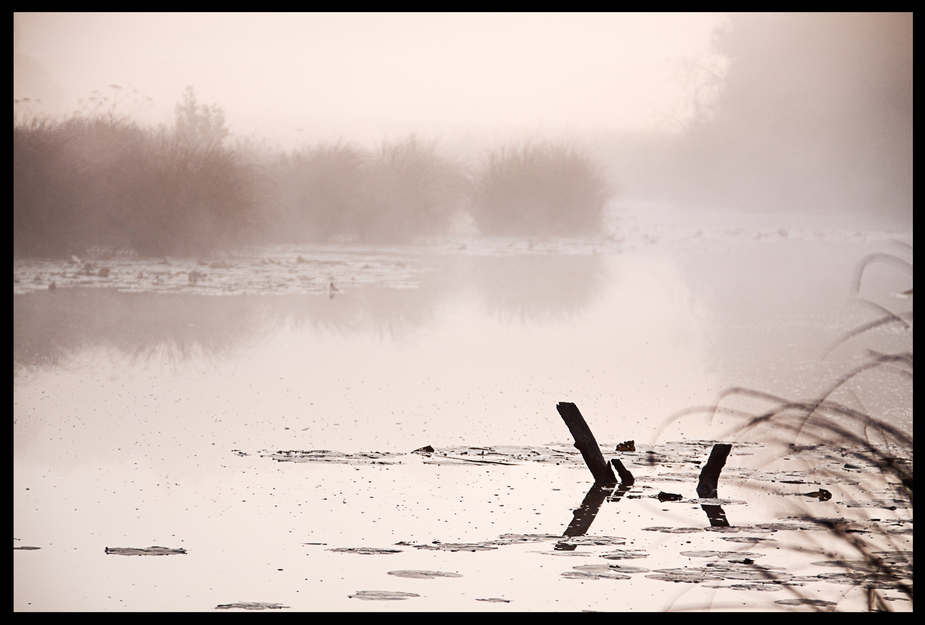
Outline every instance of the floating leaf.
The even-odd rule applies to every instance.
[[[646,558],[648,555],[644,549],[621,549],[601,554],[600,557],[611,560],[632,559]]]
[[[389,571],[388,574],[399,577],[418,579],[433,579],[437,577],[459,578],[463,575],[453,572],[448,572],[425,570],[397,570],[395,571]]]
[[[105,548],[105,553],[111,555],[124,555],[128,556],[132,555],[145,556],[180,555],[187,553],[185,549],[179,548],[176,549],[158,546],[152,546],[148,548]]]
[[[764,554],[753,552],[723,551],[713,550],[692,550],[688,551],[683,551],[679,554],[685,557],[714,557],[724,559],[736,557],[739,558],[755,558],[762,557]]]
[[[238,602],[230,604],[221,604],[216,606],[215,609],[235,609],[256,610],[289,608],[290,607],[279,603],[253,602]]]
[[[334,552],[353,553],[363,555],[375,555],[399,553],[403,550],[386,548],[362,547],[345,547],[343,548],[333,548],[327,550]]]
[[[415,593],[396,591],[368,590],[370,591],[358,591],[356,594],[347,596],[350,598],[355,598],[363,600],[378,600],[382,601],[397,600],[404,600],[413,597],[417,597],[421,596]]]
[[[642,528],[646,531],[655,531],[665,533],[694,533],[702,531],[702,528],[680,527],[653,526],[653,527]]]

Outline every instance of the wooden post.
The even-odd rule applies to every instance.
[[[618,481],[610,465],[605,461],[598,445],[591,431],[577,407],[574,403],[560,401],[557,405],[557,410],[569,429],[575,441],[575,446],[581,453],[583,458],[595,479],[595,483],[615,485]]]
[[[702,498],[716,498],[718,495],[717,485],[721,471],[725,464],[728,455],[731,449],[731,444],[718,444],[714,445],[708,460],[701,472],[697,489],[698,496]]]

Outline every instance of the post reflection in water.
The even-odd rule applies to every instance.
[[[617,485],[603,481],[595,481],[579,507],[575,509],[573,518],[563,534],[564,539],[582,536],[587,533],[605,501],[616,504],[631,490],[636,480],[631,472],[625,468],[619,458],[610,460],[618,470],[622,482]],[[713,446],[709,459],[702,469],[697,487],[698,496],[705,499],[718,499],[717,485],[722,468],[731,449],[731,445],[719,443]],[[711,527],[731,527],[726,514],[720,504],[701,504]],[[555,549],[563,551],[574,551],[578,545],[564,540],[556,544]]]

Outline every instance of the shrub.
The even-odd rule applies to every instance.
[[[496,150],[490,153],[475,176],[472,192],[472,201],[474,216],[482,232],[491,235],[571,235],[595,233],[601,229],[604,209],[612,193],[599,167],[577,149],[560,145],[526,145],[520,148]]]
[[[337,143],[305,149],[277,157],[271,167],[274,191],[271,195],[272,206],[267,210],[272,224],[270,236],[273,241],[288,243],[311,241],[325,241],[335,236],[350,233],[354,230],[354,216],[358,208],[365,200],[365,181],[368,155],[358,148],[349,144]]]
[[[56,256],[79,253],[88,247],[129,248],[144,254],[190,254],[208,251],[240,240],[252,233],[256,217],[256,188],[252,168],[236,151],[224,144],[228,134],[220,108],[199,106],[190,87],[178,107],[176,128],[144,129],[125,115],[116,115],[113,108],[60,120],[34,118],[14,123],[14,254]]]
[[[369,163],[368,201],[362,208],[357,226],[359,235],[366,241],[408,242],[421,235],[431,235],[445,233],[464,195],[466,177],[459,166],[439,154],[433,144],[424,144],[412,136],[403,141],[383,144]]]
[[[445,231],[462,197],[466,178],[458,166],[439,154],[433,144],[424,144],[411,137],[403,141],[383,144],[375,151],[366,151],[356,146],[342,143],[322,145],[280,156],[273,165],[273,181],[277,189],[272,199],[275,224],[272,238],[279,242],[324,241],[339,238],[356,239],[367,242],[408,242],[420,235],[437,234]]]

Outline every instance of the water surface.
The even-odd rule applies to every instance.
[[[894,234],[757,227],[680,228],[627,220],[621,235],[581,241],[470,239],[403,247],[311,246],[252,250],[220,261],[109,259],[14,264],[14,537],[42,549],[14,553],[14,610],[207,609],[240,601],[279,602],[294,609],[611,609],[654,609],[707,600],[702,588],[676,605],[685,585],[645,579],[583,581],[560,576],[573,567],[528,542],[484,552],[456,553],[405,547],[393,555],[367,556],[334,552],[328,548],[490,540],[507,532],[561,535],[591,483],[584,466],[442,466],[410,453],[393,465],[279,463],[260,452],[294,450],[407,453],[424,446],[569,445],[568,432],[554,408],[558,401],[576,402],[604,448],[632,438],[640,446],[721,436],[733,422],[711,422],[704,413],[671,420],[687,408],[712,404],[722,389],[739,385],[808,400],[864,357],[864,348],[911,349],[909,336],[888,328],[824,354],[839,336],[877,315],[851,299],[851,278],[859,260],[871,252],[905,253]],[[683,546],[715,547],[716,538],[657,538],[638,524],[710,526],[699,505],[670,509],[652,498],[657,479],[634,498],[604,505],[591,533],[626,537],[625,548],[679,543],[650,570],[669,565]],[[855,382],[841,398],[912,432],[911,383],[874,373]],[[878,265],[867,274],[864,295],[895,309],[912,309],[897,293],[912,287],[909,276]],[[106,555],[105,547],[184,547],[187,555],[148,557]],[[419,597],[391,602],[357,600],[357,590],[413,590]],[[384,575],[393,570],[447,571],[462,578],[408,579]],[[756,520],[788,508],[779,502],[762,506],[753,495],[744,518]],[[626,598],[626,583],[639,584],[639,604]],[[749,457],[735,455],[729,466],[748,467]]]

